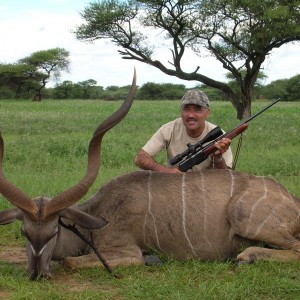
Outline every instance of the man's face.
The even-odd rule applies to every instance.
[[[209,109],[193,104],[187,104],[189,105],[184,105],[181,110],[181,117],[183,122],[186,127],[188,134],[193,133],[193,135],[197,134],[201,135],[204,129],[205,125],[205,121],[209,115]]]

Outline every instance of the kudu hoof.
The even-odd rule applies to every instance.
[[[239,255],[237,258],[237,263],[238,265],[249,264],[253,264],[256,260],[256,255],[254,254],[250,254],[247,256],[243,255],[245,256]]]
[[[159,266],[163,265],[163,263],[157,256],[153,255],[147,255],[145,258],[145,265],[148,266]]]

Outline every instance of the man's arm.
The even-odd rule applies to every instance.
[[[139,151],[134,160],[134,163],[140,168],[145,170],[149,170],[166,173],[181,173],[181,171],[177,168],[171,168],[160,164],[153,159],[147,152],[142,149],[142,150]]]

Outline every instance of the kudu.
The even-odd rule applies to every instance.
[[[89,146],[88,164],[86,176],[76,185],[52,199],[41,197],[32,200],[6,180],[0,168],[0,191],[16,208],[0,212],[0,224],[7,224],[16,220],[23,221],[23,231],[27,239],[26,246],[29,263],[30,279],[36,279],[38,275],[50,278],[50,259],[64,260],[65,266],[71,268],[97,266],[102,264],[82,240],[59,224],[59,218],[77,224],[80,231],[87,237],[93,236],[94,243],[111,266],[120,265],[141,264],[145,262],[144,254],[157,250],[179,260],[195,258],[205,261],[231,259],[244,247],[247,248],[236,257],[239,262],[251,262],[257,259],[273,259],[285,261],[300,259],[300,207],[299,200],[292,195],[282,186],[270,178],[250,175],[229,170],[209,170],[202,173],[190,172],[179,174],[166,174],[148,171],[137,171],[120,176],[107,183],[86,202],[78,206],[71,206],[83,196],[94,181],[99,171],[101,140],[104,134],[124,117],[130,107],[135,87],[135,75],[133,85],[127,99],[119,110],[101,124],[96,130]],[[1,143],[1,159],[3,155],[3,143]],[[264,249],[261,244],[269,247]]]

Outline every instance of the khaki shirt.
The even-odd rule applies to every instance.
[[[169,162],[172,158],[181,153],[187,149],[187,144],[189,143],[193,145],[204,138],[209,132],[217,126],[206,121],[204,130],[202,134],[197,138],[193,138],[188,135],[185,127],[183,123],[181,118],[178,118],[161,126],[158,130],[145,145],[142,149],[148,153],[152,158],[162,150],[166,148],[167,154],[167,165],[171,166]],[[223,155],[227,166],[232,167],[233,158],[231,148],[229,148]],[[192,168],[192,171],[199,171],[207,168],[210,164],[210,156],[206,160]]]

